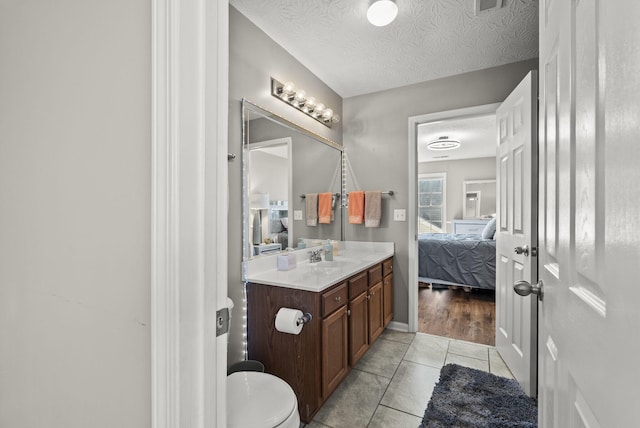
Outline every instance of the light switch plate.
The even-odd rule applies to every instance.
[[[394,221],[406,221],[406,210],[404,209],[394,209]]]
[[[302,210],[294,210],[294,220],[301,220],[303,219]]]

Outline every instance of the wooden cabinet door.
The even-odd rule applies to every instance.
[[[394,294],[393,285],[393,274],[388,274],[390,275],[385,276],[383,282],[383,305],[384,323],[385,328],[393,318],[393,292]]]
[[[337,310],[322,321],[322,393],[324,401],[329,396],[346,376],[349,370],[348,361],[348,325],[347,308],[346,305]]]
[[[384,329],[383,298],[383,284],[382,281],[374,285],[369,290],[368,302],[369,318],[369,344],[372,344],[378,337]]]
[[[350,301],[349,306],[349,359],[351,366],[354,366],[361,357],[365,354],[369,347],[368,334],[368,309],[367,290]]]

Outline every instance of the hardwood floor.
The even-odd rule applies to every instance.
[[[418,331],[420,332],[493,346],[495,345],[495,292],[491,290],[485,290],[475,289],[468,293],[461,288],[457,289],[424,287],[424,283],[420,283],[419,294],[419,316]]]

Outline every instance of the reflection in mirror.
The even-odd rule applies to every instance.
[[[301,238],[308,240],[342,240],[343,227],[342,200],[337,200],[333,208],[331,221],[327,224],[317,224],[313,226],[307,224],[306,195],[329,192],[342,196],[342,149],[340,145],[310,132],[243,99],[243,255],[245,260],[264,254],[271,254],[290,249],[296,249]]]
[[[289,221],[288,202],[291,198],[291,137],[263,141],[254,141],[247,149],[247,165],[250,165],[252,173],[248,177],[247,183],[249,195],[249,230],[248,239],[254,255],[264,254],[281,251],[289,246],[288,237],[292,230],[292,225]]]
[[[469,219],[488,218],[495,215],[496,211],[496,180],[468,180],[463,182],[463,219]]]

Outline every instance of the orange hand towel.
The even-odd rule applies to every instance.
[[[332,217],[332,193],[328,192],[318,194],[318,222],[321,224],[330,224]]]
[[[364,204],[365,200],[363,191],[351,191],[348,196],[349,200],[348,204],[349,220],[349,224],[362,224],[364,217]]]

